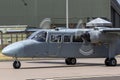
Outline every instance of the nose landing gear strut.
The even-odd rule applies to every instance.
[[[19,69],[21,66],[20,60],[19,62],[17,59],[17,57],[13,63],[13,68],[15,69]]]

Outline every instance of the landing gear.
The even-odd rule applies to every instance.
[[[117,64],[117,60],[114,58],[106,58],[105,63],[106,66],[116,66]]]
[[[69,65],[75,65],[76,63],[76,58],[66,58],[65,61],[66,64]]]
[[[14,69],[18,69],[22,66],[21,65],[20,61],[15,60],[13,63],[13,67]]]

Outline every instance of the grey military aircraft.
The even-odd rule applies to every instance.
[[[120,44],[120,28],[113,28],[103,27],[99,27],[80,29],[68,29],[68,18],[69,20],[68,11],[68,0],[66,0],[66,25],[67,29],[58,29],[60,28],[54,29],[42,29],[32,34],[28,39],[21,41],[13,43],[9,45],[2,50],[2,53],[7,56],[14,57],[15,59],[15,61],[13,63],[13,68],[18,69],[21,67],[21,64],[18,58],[38,58],[42,57],[61,58],[65,58],[65,63],[68,65],[75,65],[77,61],[76,62],[76,58],[106,58],[105,61],[105,65],[108,66],[115,66],[117,65],[117,61],[114,57],[120,53],[120,48],[119,50]],[[46,27],[48,28],[50,26],[45,26],[51,24],[50,19],[46,19],[47,23],[46,24],[43,22],[41,27],[43,28]],[[80,21],[79,21],[80,23],[82,22]],[[94,24],[93,26],[95,26]]]
[[[14,57],[15,59],[15,61],[13,63],[13,68],[18,69],[21,67],[21,64],[18,58],[39,58],[44,57],[57,58],[65,58],[65,63],[68,65],[75,65],[77,61],[76,62],[76,58],[106,58],[105,61],[105,65],[108,66],[115,66],[117,65],[117,61],[114,57],[120,53],[120,48],[119,50],[120,44],[120,28],[116,28],[100,27],[94,27],[94,28],[76,29],[64,29],[60,28],[52,29],[43,29],[39,30],[31,35],[28,39],[21,41],[13,43],[9,45],[2,50],[2,53],[7,56]]]

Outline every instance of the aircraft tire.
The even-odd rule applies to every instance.
[[[108,66],[109,66],[109,58],[106,58],[105,61],[105,65]]]
[[[68,58],[66,59],[65,60],[66,64],[69,65],[75,65],[76,63],[76,58]]]
[[[108,59],[110,58],[106,58],[105,63],[106,66],[116,66],[117,64],[117,60],[114,58]]]
[[[66,58],[65,61],[66,64],[69,65],[70,65],[70,58]]]
[[[76,58],[71,58],[71,65],[75,65],[76,63]]]
[[[111,58],[109,62],[110,66],[116,66],[117,64],[117,60],[115,58]]]
[[[14,69],[18,69],[22,66],[21,65],[20,61],[14,61],[13,63],[13,67]]]

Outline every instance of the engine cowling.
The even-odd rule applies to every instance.
[[[100,39],[101,35],[100,36],[101,32],[99,31],[90,31],[88,32],[87,32],[80,36],[83,38],[83,39],[91,43],[97,43],[101,41],[101,37]]]
[[[91,31],[90,33],[89,31],[91,43],[97,43],[101,42],[101,32],[99,31]]]

